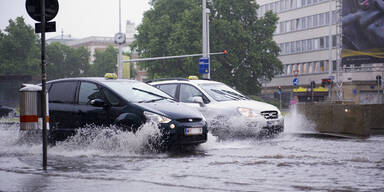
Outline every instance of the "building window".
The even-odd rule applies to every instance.
[[[324,19],[325,21],[324,15],[326,14],[322,13],[320,14],[319,15],[319,26],[323,26],[324,24]]]
[[[333,62],[332,60],[333,71],[337,71],[337,63],[335,59]]]
[[[313,24],[312,20],[312,16],[308,16],[307,19],[308,24],[308,28],[312,28],[312,22]]]
[[[318,50],[319,48],[319,38],[315,38],[317,39],[313,39],[312,42],[312,46],[311,50]]]
[[[297,53],[301,53],[302,51],[301,41],[296,41],[296,51]]]
[[[302,19],[302,29],[306,29],[307,27],[307,18],[305,17],[303,18]]]
[[[302,0],[296,0],[297,2],[297,6],[298,8],[302,7]]]
[[[324,37],[322,37],[320,38],[319,39],[320,44],[318,45],[320,45],[320,49],[326,48],[325,47]]]
[[[309,39],[308,41],[307,39],[307,43],[308,51],[312,51],[313,49],[313,39]]]
[[[337,44],[337,40],[336,35],[332,35],[332,47],[334,47],[335,48]]]
[[[325,15],[325,23],[326,25],[330,24],[330,16],[329,12],[326,12]]]
[[[301,30],[302,26],[301,23],[300,19],[301,20],[299,17],[297,20],[296,18],[296,28],[297,30]]]
[[[317,27],[318,25],[318,15],[313,15],[313,27]]]
[[[320,72],[324,72],[325,70],[325,66],[324,61],[320,61],[320,67],[319,65],[320,69]]]
[[[337,12],[336,11],[332,11],[332,24],[336,24],[337,22]]]
[[[308,51],[307,44],[307,40],[303,40],[302,42],[302,46],[303,52],[304,52]]]
[[[290,53],[290,43],[288,42],[286,43],[285,44],[285,53],[288,54]]]
[[[286,23],[286,32],[291,32],[291,23],[292,22],[288,21]]]

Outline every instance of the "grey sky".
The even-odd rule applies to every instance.
[[[61,33],[62,28],[65,34],[71,34],[72,37],[79,38],[91,36],[107,36],[112,37],[119,29],[119,0],[59,0],[59,10],[58,14],[53,21],[56,21],[56,32],[52,33],[47,33],[48,38],[62,34]],[[9,19],[14,19],[19,16],[23,16],[27,24],[34,26],[35,21],[30,18],[26,11],[25,6],[26,0],[0,0],[0,30],[4,31],[4,30],[9,23]],[[148,5],[149,0],[121,0],[121,5],[122,31],[125,31],[125,26],[126,20],[130,20],[136,24],[136,26],[140,23],[144,12],[150,8],[149,3]]]

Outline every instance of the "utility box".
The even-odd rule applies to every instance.
[[[42,89],[41,87],[37,85],[27,84],[23,84],[24,87],[19,90],[20,92],[20,130],[22,131],[35,130],[42,130],[43,120],[41,109],[41,101]],[[46,110],[47,114],[46,119],[47,117],[47,129],[49,129],[49,111],[48,98],[48,94],[47,92]]]

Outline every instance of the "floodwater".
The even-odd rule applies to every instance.
[[[36,192],[45,191],[180,191],[343,191],[384,191],[384,136],[373,136],[367,139],[348,139],[317,137],[313,136],[310,123],[302,121],[302,117],[293,115],[286,118],[286,131],[275,138],[234,138],[227,140],[221,140],[209,134],[208,142],[193,149],[182,149],[163,152],[152,148],[147,141],[148,137],[156,133],[156,128],[148,125],[135,135],[130,133],[112,131],[95,127],[91,139],[78,134],[73,138],[48,148],[48,169],[45,173],[42,169],[42,145],[38,142],[40,136],[36,137],[26,136],[19,133],[17,125],[0,125],[0,191],[32,191]]]

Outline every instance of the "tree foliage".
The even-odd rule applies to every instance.
[[[9,24],[6,28],[4,33],[0,30],[0,74],[32,74],[37,75],[41,71],[40,64],[41,63],[40,56],[40,51],[38,38],[34,31],[32,27],[26,24],[23,17],[19,17],[14,20],[9,20]]]
[[[273,41],[272,36],[275,29],[275,25],[278,19],[275,14],[268,12],[262,17],[258,19],[257,12],[258,6],[255,0],[212,0],[207,4],[211,12],[210,17],[210,48],[211,52],[219,52],[225,49],[229,51],[229,55],[211,56],[211,78],[228,84],[248,94],[254,94],[258,92],[261,85],[261,81],[266,79],[270,80],[273,76],[281,71],[282,67],[281,63],[277,58],[279,51],[277,44]],[[133,45],[142,57],[156,57],[160,56],[189,54],[202,52],[201,35],[202,15],[201,0],[154,0],[151,2],[152,8],[144,14],[143,22],[138,28],[138,34]],[[198,58],[188,58],[184,59],[164,60],[159,61],[145,62],[140,64],[148,70],[149,74],[153,77],[175,77],[179,76],[184,77],[191,75],[198,75]]]
[[[89,70],[89,60],[90,54],[88,50],[84,47],[76,48],[72,48],[63,44],[56,42],[47,45],[47,70],[48,78],[51,79],[84,76],[88,74]]]
[[[104,76],[106,72],[107,73],[116,72],[117,58],[118,51],[111,45],[109,45],[106,50],[102,51],[98,50],[96,50],[95,55],[95,60],[93,65],[91,65],[91,74],[95,76]]]
[[[17,17],[16,20],[9,20],[9,24],[6,28],[4,33],[0,31],[0,74],[8,75],[11,74],[37,75],[41,74],[41,56],[40,39],[34,32],[34,28],[26,24],[23,17]],[[54,79],[68,77],[74,77],[87,75],[89,71],[89,61],[90,53],[85,47],[77,48],[72,48],[60,43],[52,43],[46,46],[46,53],[47,75],[47,79]]]

